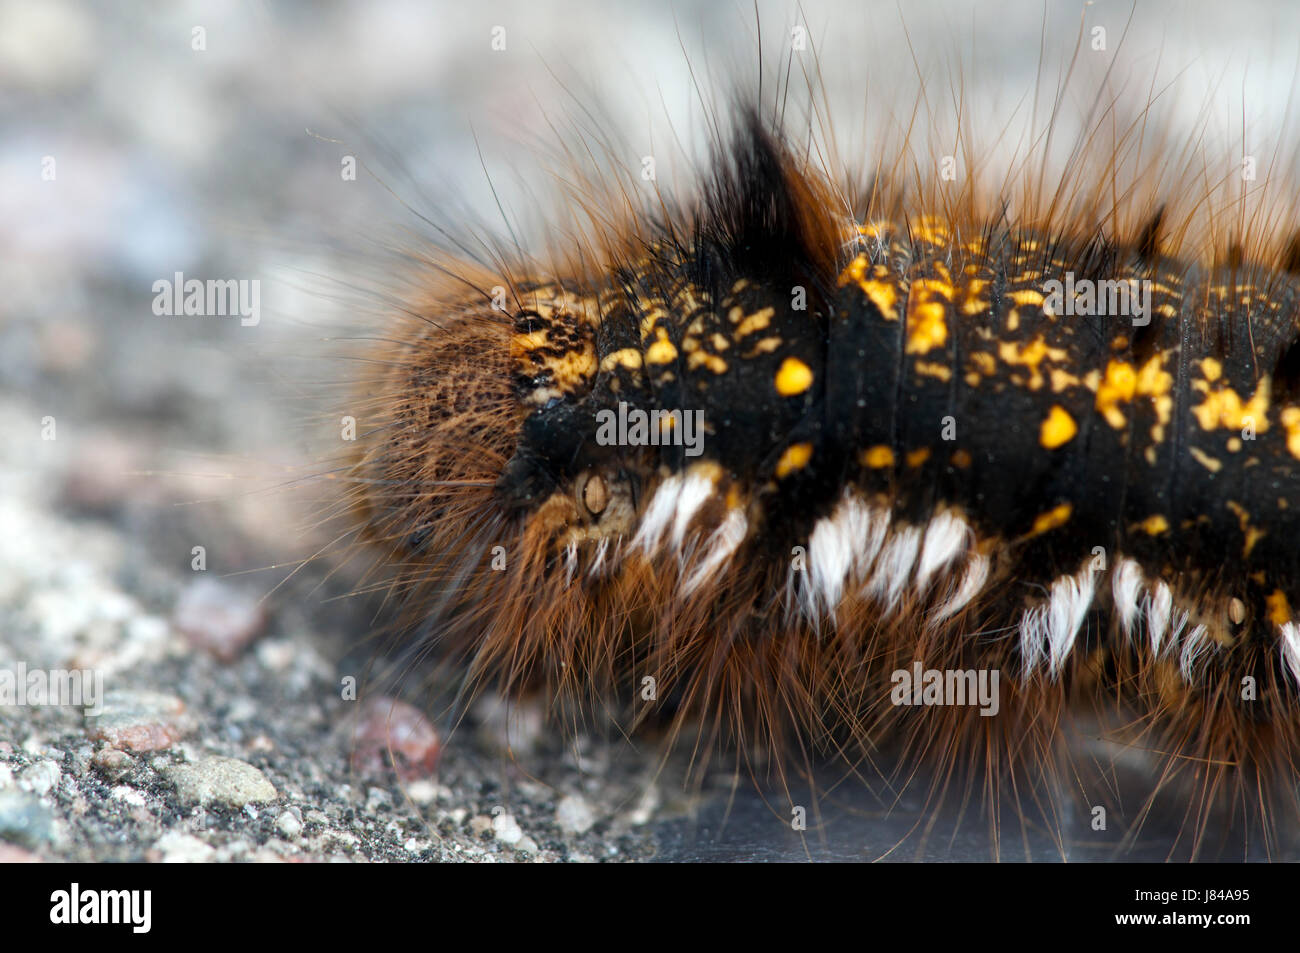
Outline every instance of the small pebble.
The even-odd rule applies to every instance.
[[[25,788],[40,796],[46,795],[58,785],[61,777],[61,769],[56,762],[49,760],[42,760],[30,766],[21,773],[20,784]]]
[[[178,831],[171,831],[161,837],[154,845],[154,849],[161,853],[161,863],[203,863],[211,861],[215,853],[214,848],[193,835]]]
[[[407,781],[432,775],[436,768],[440,752],[439,739],[435,728],[422,711],[407,703],[387,697],[370,698],[363,703],[353,734],[353,767],[357,770],[375,774],[392,762],[400,778]]]
[[[41,859],[38,855],[15,845],[0,842],[0,864],[27,863],[40,863]]]
[[[118,781],[134,768],[134,761],[124,752],[116,748],[106,747],[97,752],[91,759],[92,767],[108,781]]]
[[[158,692],[138,690],[124,690],[105,693],[100,714],[87,717],[88,733],[93,740],[102,741],[115,748],[141,752],[165,749],[181,739],[190,730],[191,724],[184,703],[174,696]]]
[[[0,791],[0,841],[8,841],[18,845],[33,848],[45,843],[52,843],[55,839],[54,817],[35,795],[14,789]]]
[[[628,822],[638,826],[646,824],[650,821],[659,805],[659,793],[656,787],[652,785],[645,790],[634,809],[628,813],[627,818]]]
[[[116,800],[120,800],[129,805],[137,807],[142,807],[147,804],[147,800],[143,793],[133,788],[121,785],[111,789],[110,796]]]
[[[201,576],[189,585],[179,597],[173,618],[174,625],[186,637],[190,644],[225,662],[232,662],[265,628],[266,616],[262,606],[252,596],[221,580],[208,576]]]
[[[70,468],[61,488],[63,503],[77,511],[99,514],[109,514],[124,501],[142,496],[141,480],[132,472],[142,470],[139,447],[114,436],[92,436],[87,439],[83,452],[78,455],[84,464]]]
[[[165,776],[173,783],[182,802],[201,805],[218,804],[241,809],[251,803],[265,803],[275,801],[278,796],[275,788],[258,768],[236,759],[213,756],[192,764],[177,764],[166,769]]]
[[[560,829],[568,833],[579,835],[586,833],[595,823],[596,817],[588,802],[579,795],[568,795],[561,799],[556,808],[556,822]]]
[[[276,820],[276,827],[284,836],[292,840],[297,838],[301,833],[303,826],[302,821],[291,811],[284,811]]]
[[[493,818],[492,826],[496,839],[508,845],[518,844],[524,836],[523,832],[513,815],[504,813]]]
[[[432,803],[438,796],[438,785],[429,779],[420,779],[410,783],[405,789],[407,795],[414,803],[424,806]]]

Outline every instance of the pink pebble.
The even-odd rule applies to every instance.
[[[421,710],[407,703],[382,696],[364,701],[353,734],[353,769],[375,774],[390,764],[395,767],[399,777],[405,780],[431,776],[435,771],[440,753],[440,742],[435,728]]]
[[[191,644],[226,662],[232,661],[262,632],[266,621],[265,612],[255,599],[232,586],[212,577],[201,577],[186,588],[178,600],[173,620],[177,629],[185,635]]]

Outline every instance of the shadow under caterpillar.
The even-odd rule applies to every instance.
[[[918,763],[936,766],[930,796],[1016,800],[1043,784],[1088,788],[1064,737],[1079,712],[1096,721],[1108,742],[1147,757],[1157,790],[1179,790],[1194,855],[1216,810],[1259,828],[1271,852],[1294,826],[1300,731],[1300,376],[1300,233],[1277,240],[1276,215],[1207,253],[1189,237],[1203,213],[1170,188],[1116,201],[1102,172],[1014,207],[1005,194],[907,190],[884,167],[839,181],[790,140],[774,110],[741,96],[697,202],[600,205],[578,253],[475,262],[447,247],[429,252],[429,283],[366,356],[378,369],[350,403],[363,431],[347,467],[349,524],[376,557],[370,578],[388,592],[404,632],[463,665],[466,695],[489,681],[509,695],[539,694],[562,724],[610,713],[628,730],[648,725],[705,761],[716,750],[767,751],[779,776],[800,759],[871,765],[904,787]],[[1116,227],[1119,206],[1143,211],[1131,229]]]

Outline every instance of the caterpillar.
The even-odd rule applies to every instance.
[[[362,432],[343,464],[345,532],[371,555],[367,586],[385,591],[398,632],[452,660],[466,695],[491,684],[510,697],[537,696],[561,726],[612,715],[625,731],[644,730],[705,763],[717,752],[735,752],[757,776],[823,760],[882,769],[899,786],[928,765],[932,801],[982,799],[991,817],[1044,784],[1100,801],[1112,766],[1084,764],[1067,742],[1078,723],[1097,724],[1112,749],[1144,757],[1158,793],[1177,791],[1192,856],[1200,856],[1217,816],[1258,830],[1271,857],[1294,829],[1300,729],[1300,307],[1300,240],[1285,152],[1253,188],[1233,164],[1167,148],[1148,109],[1124,117],[1117,98],[1087,120],[1061,175],[1022,157],[983,176],[944,177],[954,155],[890,155],[840,166],[812,95],[804,131],[788,118],[789,59],[780,93],[740,92],[712,112],[712,159],[693,198],[591,177],[578,186],[581,228],[559,230],[541,254],[444,238],[419,252],[418,290],[388,315],[348,406]],[[972,143],[959,132],[954,152],[979,167]]]

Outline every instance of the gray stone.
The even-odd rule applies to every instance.
[[[175,765],[166,769],[165,776],[175,787],[178,795],[184,803],[203,805],[215,804],[239,808],[251,803],[268,803],[277,799],[278,792],[257,767],[236,759],[220,757],[211,757],[192,764]]]
[[[0,792],[0,839],[19,845],[33,848],[42,844],[53,843],[55,839],[54,817],[36,796],[22,791],[10,789]]]

